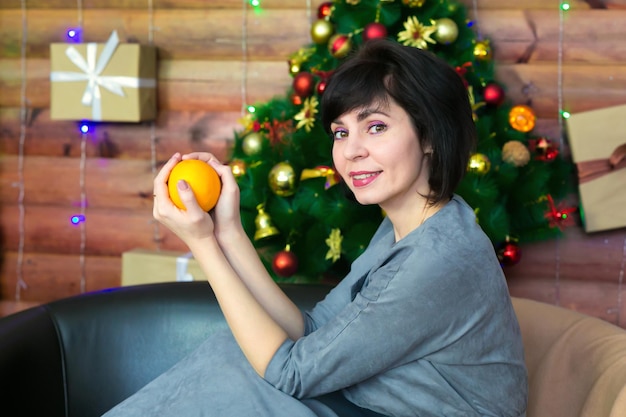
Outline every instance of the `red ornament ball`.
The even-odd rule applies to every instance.
[[[499,84],[493,83],[489,83],[485,88],[483,94],[484,100],[486,104],[494,106],[498,106],[504,102],[505,96],[504,90]]]
[[[498,257],[502,266],[512,266],[518,263],[521,259],[521,250],[517,244],[510,242],[506,242],[500,249],[498,252]]]
[[[372,39],[376,39],[385,38],[387,35],[387,28],[383,24],[376,22],[372,22],[365,27],[362,34],[363,41],[368,41]]]
[[[341,34],[337,34],[330,38],[328,45],[328,49],[331,54],[334,58],[340,59],[346,57],[350,52],[352,48],[352,41],[348,35]]]
[[[318,11],[318,17],[319,19],[323,19],[328,17],[331,15],[333,4],[333,2],[324,2],[319,6]]]
[[[321,96],[323,93],[327,85],[327,82],[323,80],[318,83],[316,88],[317,94]]]
[[[292,276],[297,271],[298,267],[298,260],[295,254],[288,250],[282,250],[275,255],[272,262],[272,268],[276,275],[286,278]]]
[[[315,82],[314,77],[310,72],[302,71],[294,76],[292,85],[295,93],[301,97],[309,97],[312,93],[315,86]]]

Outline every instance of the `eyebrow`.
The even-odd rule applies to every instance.
[[[357,121],[360,122],[366,119],[373,114],[381,114],[387,117],[390,117],[389,114],[384,111],[379,107],[367,107],[369,108],[364,108],[360,110],[357,116]],[[343,124],[340,119],[336,119],[331,123],[338,124]]]

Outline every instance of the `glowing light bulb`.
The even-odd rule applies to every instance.
[[[70,220],[73,225],[77,225],[85,221],[85,216],[83,215],[75,215],[71,216]]]
[[[69,28],[66,32],[66,37],[69,42],[78,43],[82,42],[82,29],[80,28]]]
[[[254,106],[248,106],[247,109],[249,113],[255,113],[256,109]]]
[[[86,134],[90,132],[90,127],[89,125],[85,123],[81,123],[79,128],[81,133]]]
[[[560,6],[563,11],[568,11],[570,8],[570,4],[566,2],[561,3],[561,6]]]

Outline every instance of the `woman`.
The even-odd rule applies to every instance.
[[[457,72],[431,53],[385,40],[369,41],[334,73],[322,97],[322,119],[333,140],[332,156],[336,170],[360,204],[377,204],[387,214],[364,254],[353,263],[350,273],[315,308],[303,315],[271,279],[241,225],[239,214],[239,191],[230,169],[208,153],[176,154],[167,162],[154,180],[154,217],[184,240],[202,267],[224,313],[234,340],[228,333],[210,339],[193,354],[112,411],[110,416],[124,415],[291,416],[521,416],[525,415],[527,383],[520,333],[504,277],[491,243],[477,224],[472,210],[454,191],[463,174],[476,137],[467,91]],[[177,161],[192,158],[205,160],[219,172],[223,185],[218,205],[209,215],[201,210],[184,180],[177,185],[187,211],[177,210],[168,197],[167,178]]]

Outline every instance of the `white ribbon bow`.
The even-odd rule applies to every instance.
[[[100,86],[115,94],[124,97],[123,87],[137,88],[142,87],[156,87],[156,80],[152,79],[124,76],[104,76],[100,75],[111,59],[119,43],[118,33],[114,30],[105,45],[100,56],[96,60],[97,48],[97,43],[87,43],[87,60],[82,56],[74,46],[66,48],[66,57],[83,72],[56,71],[51,73],[50,78],[51,82],[60,82],[87,81],[87,85],[83,94],[81,101],[83,105],[92,107],[92,119],[96,121],[102,120],[101,107],[101,95]]]

